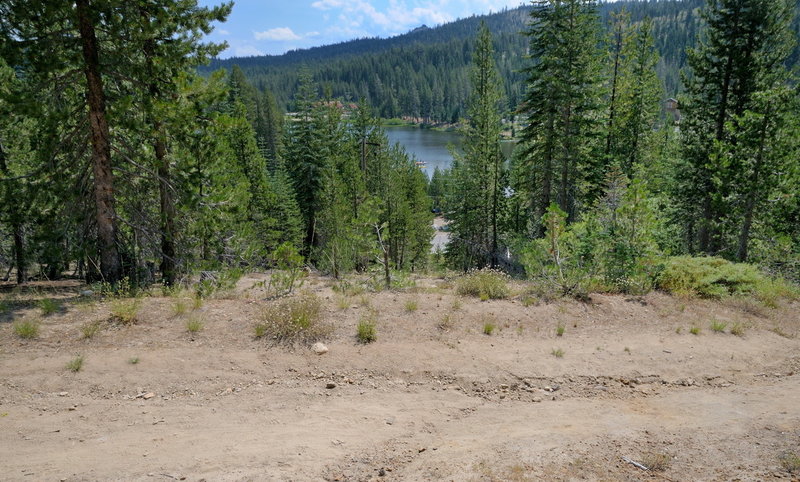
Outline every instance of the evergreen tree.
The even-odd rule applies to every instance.
[[[696,48],[689,51],[688,59],[690,70],[686,73],[687,95],[683,105],[684,113],[681,130],[683,135],[685,163],[680,167],[687,185],[681,197],[690,220],[698,219],[697,248],[704,253],[733,255],[734,248],[728,228],[733,211],[729,203],[741,197],[743,193],[736,187],[735,178],[742,168],[741,160],[731,155],[744,140],[739,138],[747,132],[738,125],[748,111],[763,112],[773,103],[764,102],[760,93],[782,82],[783,63],[791,50],[792,38],[788,28],[795,6],[788,0],[711,0],[702,15],[707,27]],[[686,230],[690,247],[694,251],[694,231],[689,225]],[[739,255],[746,256],[746,248]]]
[[[452,234],[448,249],[448,255],[459,268],[466,269],[487,265],[496,266],[502,227],[505,182],[506,178],[504,160],[500,145],[501,118],[500,103],[502,90],[494,61],[491,35],[486,25],[481,25],[477,38],[471,78],[473,88],[468,108],[469,117],[467,126],[464,130],[464,156],[454,153],[459,159],[454,162],[452,170],[453,182],[452,191],[449,199],[447,216],[451,223]]]
[[[514,167],[518,170],[516,190],[527,192],[534,210],[533,217],[536,235],[542,236],[544,227],[539,223],[554,198],[570,220],[574,220],[580,206],[587,205],[597,196],[603,173],[603,167],[591,153],[597,133],[597,103],[599,91],[598,22],[594,1],[590,0],[545,0],[535,2],[527,35],[530,39],[530,57],[534,64],[526,69],[528,90],[519,111],[528,118],[522,134],[523,159]]]

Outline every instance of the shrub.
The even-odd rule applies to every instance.
[[[737,322],[731,327],[730,332],[732,334],[740,337],[744,336],[745,329],[743,325],[742,324]]]
[[[507,285],[508,276],[497,270],[487,269],[473,271],[458,280],[456,289],[458,294],[478,297],[483,300],[494,299],[501,299],[506,298],[509,294],[509,289]]]
[[[93,322],[89,322],[82,325],[81,328],[82,338],[86,339],[90,339],[94,337],[97,333],[100,330],[101,326],[100,322],[97,321]]]
[[[646,453],[642,455],[641,463],[649,470],[658,472],[664,471],[668,468],[671,462],[671,458],[668,454],[662,453]]]
[[[197,298],[207,298],[217,293],[234,289],[237,283],[243,274],[243,270],[236,268],[233,268],[220,271],[205,271],[201,272],[200,279],[194,286],[195,294]]]
[[[556,336],[561,337],[562,337],[565,331],[565,327],[563,323],[558,323],[556,331]]]
[[[16,335],[20,338],[25,339],[33,339],[38,337],[39,331],[39,322],[35,320],[22,320],[13,323],[13,330]]]
[[[710,326],[711,330],[716,333],[724,333],[725,329],[727,326],[727,324],[716,320],[712,320]]]
[[[693,335],[699,335],[701,331],[701,329],[700,328],[696,326],[692,326],[690,329],[690,333]]]
[[[41,299],[37,302],[37,306],[41,309],[43,316],[47,316],[56,312],[60,309],[60,304],[55,300],[47,298],[43,298],[45,299]]]
[[[485,322],[483,328],[483,333],[488,336],[491,336],[495,328],[494,324],[490,322]]]
[[[73,372],[79,372],[82,368],[84,362],[84,358],[82,355],[78,355],[73,359],[66,364],[66,369],[67,369]]]
[[[418,307],[418,303],[417,300],[407,300],[405,304],[405,309],[406,311],[411,313],[417,311]]]
[[[680,256],[671,258],[667,261],[658,279],[658,287],[673,294],[696,296],[717,299],[730,295],[752,295],[767,305],[774,305],[779,297],[793,298],[797,296],[797,288],[782,280],[770,279],[760,272],[756,266],[743,263],[733,263],[718,257],[702,257]]]
[[[196,316],[192,316],[186,321],[185,326],[186,330],[191,334],[195,334],[202,330],[204,326],[202,319]]]
[[[271,255],[271,257],[276,269],[271,275],[268,288],[276,297],[291,294],[295,287],[301,287],[303,283],[303,278],[306,274],[302,269],[304,260],[302,256],[291,243],[285,242],[276,248]]]
[[[183,299],[179,299],[174,302],[173,308],[173,312],[175,316],[181,316],[185,314],[188,309],[187,301]]]
[[[800,456],[794,453],[784,453],[780,458],[781,465],[783,469],[791,474],[800,473]]]
[[[356,337],[359,343],[366,344],[373,342],[377,339],[376,326],[374,319],[370,318],[365,318],[360,320],[358,324],[357,329]]]
[[[551,352],[552,355],[557,358],[562,358],[564,355],[564,351],[560,348],[556,348],[558,349],[553,349]]]
[[[279,342],[293,343],[298,342],[312,343],[330,334],[332,327],[321,321],[321,314],[322,304],[318,297],[312,293],[304,293],[297,297],[284,299],[271,303],[264,311],[261,317],[261,321],[255,326],[255,334],[257,338],[268,336]]]
[[[140,306],[140,300],[136,299],[120,299],[112,302],[111,307],[111,320],[115,322],[127,325],[136,323],[138,321],[137,317]]]

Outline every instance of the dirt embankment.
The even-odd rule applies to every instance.
[[[152,297],[143,299],[135,325],[108,324],[110,301],[78,300],[79,286],[60,288],[61,310],[42,318],[38,338],[25,341],[13,333],[12,321],[42,316],[28,300],[53,294],[2,294],[6,314],[0,315],[0,462],[3,480],[643,480],[791,480],[787,455],[800,453],[800,307],[796,303],[769,310],[752,304],[682,300],[655,293],[641,298],[594,295],[590,304],[567,301],[527,306],[518,298],[487,302],[457,297],[447,281],[419,278],[416,287],[399,292],[366,293],[348,297],[333,292],[329,279],[313,278],[305,286],[324,300],[322,318],[333,325],[333,334],[324,341],[330,351],[320,356],[304,346],[286,347],[253,338],[253,327],[267,303],[255,285],[262,277],[242,279],[235,294],[181,310],[175,298]],[[377,318],[377,342],[358,345],[354,337],[360,319]],[[81,339],[84,325],[97,321],[102,328],[90,339]],[[202,329],[192,336],[185,327],[190,316],[202,321]],[[84,361],[81,371],[71,372],[64,366],[80,354]],[[660,471],[645,471],[624,460],[659,466]],[[713,332],[711,323],[725,324],[723,332]],[[487,323],[496,327],[490,336],[483,333]],[[729,333],[734,325],[741,329],[740,336]]]

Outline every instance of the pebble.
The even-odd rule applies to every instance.
[[[332,389],[336,388],[337,384],[333,382],[329,382],[326,384],[326,388],[328,389]]]
[[[148,400],[156,396],[155,395],[153,392],[148,392],[142,396],[143,399]]]
[[[327,353],[329,351],[328,347],[324,344],[320,342],[316,342],[312,347],[312,351],[318,355],[322,355]]]
[[[68,392],[64,391],[58,393],[59,396],[64,397],[68,395]]]

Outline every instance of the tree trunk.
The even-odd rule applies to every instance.
[[[160,269],[162,276],[162,282],[167,286],[172,286],[176,279],[175,221],[176,213],[174,200],[170,190],[171,184],[171,175],[169,161],[167,157],[167,144],[163,124],[155,118],[152,103],[152,99],[158,99],[161,95],[154,70],[155,45],[152,37],[144,40],[144,51],[149,82],[148,87],[149,99],[146,100],[149,121],[152,126],[155,137],[153,144],[157,169],[160,205],[161,257]],[[140,14],[145,25],[149,28],[150,16],[145,9],[140,8]]]
[[[749,238],[756,205],[756,194],[759,190],[759,184],[761,171],[763,163],[763,158],[769,124],[770,112],[768,111],[764,116],[763,122],[761,128],[758,150],[754,167],[754,172],[749,184],[749,190],[746,201],[745,212],[743,223],[740,233],[737,253],[737,257],[740,262],[746,262],[748,255],[748,250]]]
[[[17,284],[22,284],[27,281],[26,258],[24,248],[24,237],[21,223],[15,222],[13,225],[14,251],[15,255],[15,261],[17,273]]]
[[[96,214],[96,220],[101,273],[105,281],[115,284],[121,277],[121,263],[117,243],[117,218],[114,205],[114,194],[109,128],[107,121],[105,99],[99,61],[98,43],[90,14],[88,0],[76,0],[75,3],[80,36],[86,81],[86,95],[88,103],[92,150],[92,163],[94,178],[94,191]]]

